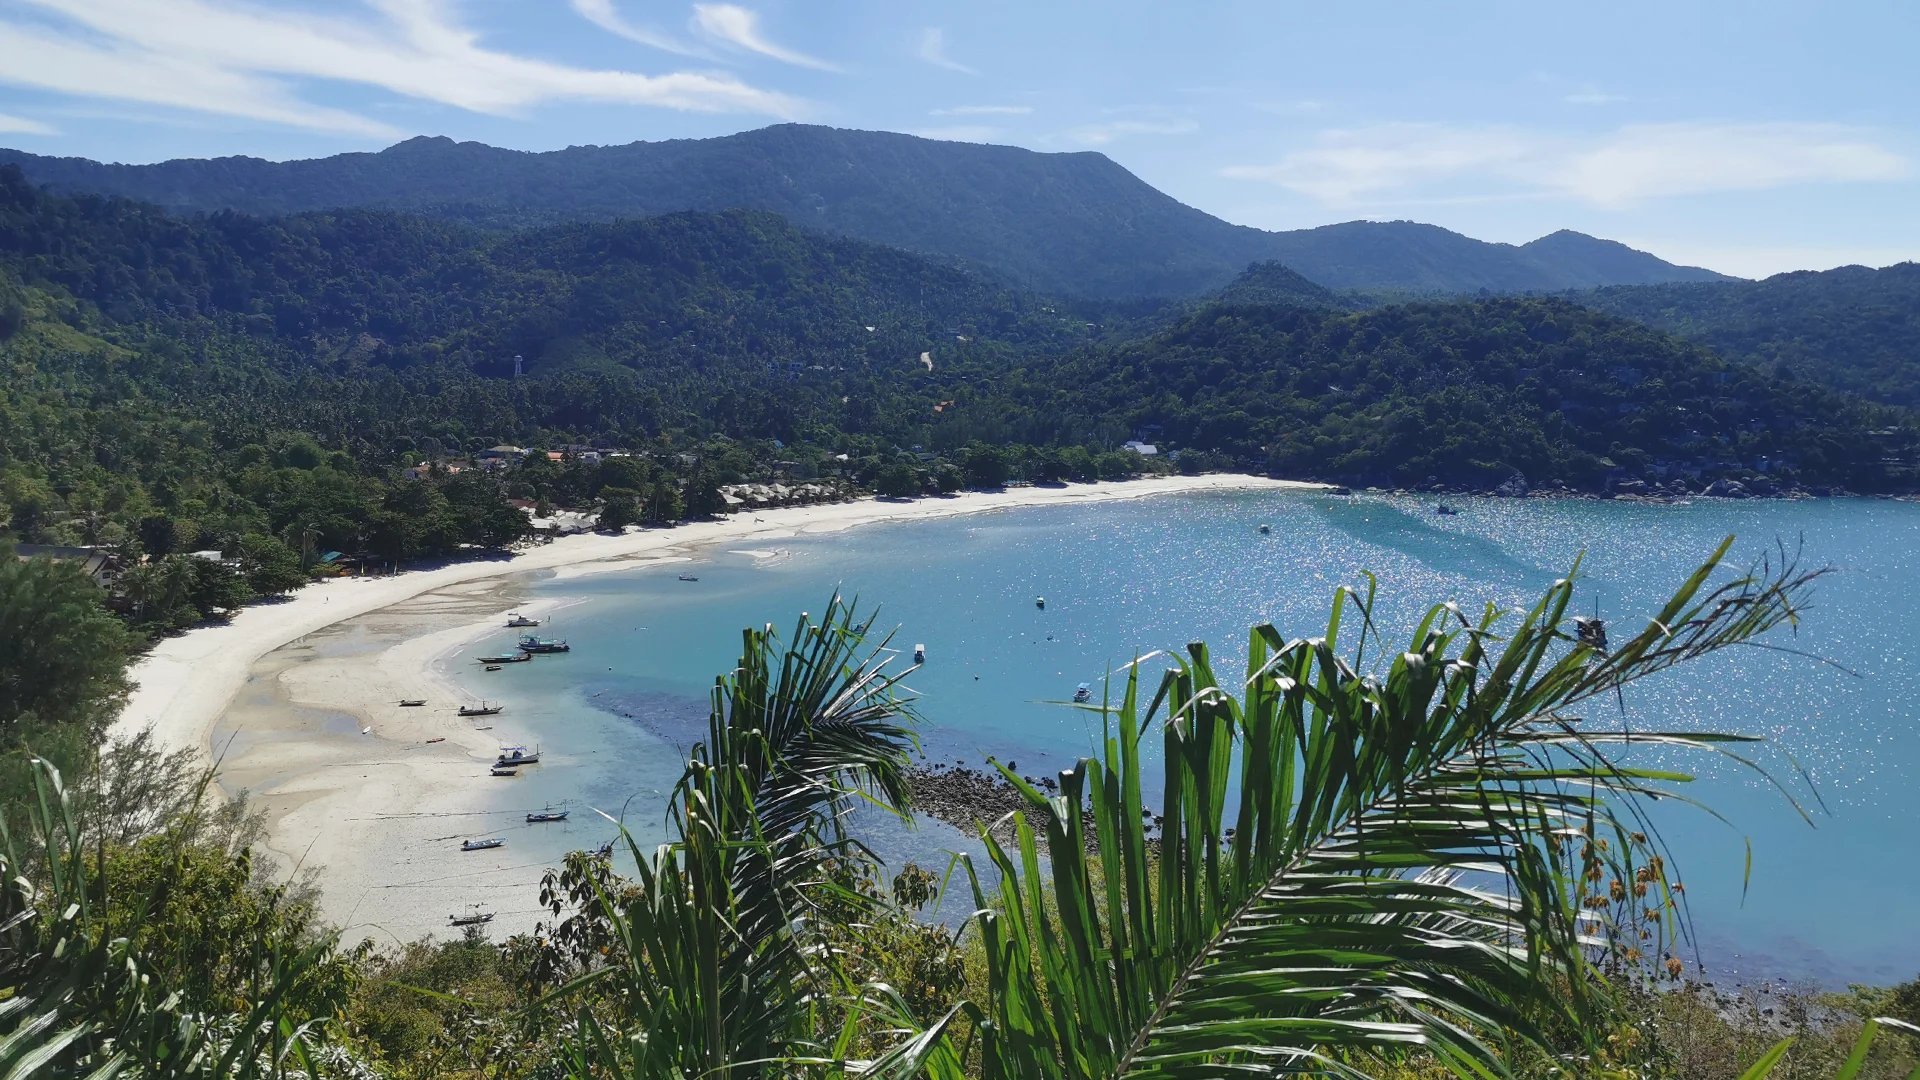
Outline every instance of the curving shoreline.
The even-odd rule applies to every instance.
[[[193,748],[210,757],[212,728],[248,679],[252,666],[266,654],[315,632],[447,586],[544,570],[603,571],[648,561],[692,557],[697,549],[720,543],[734,544],[832,532],[876,522],[921,520],[1049,504],[1107,501],[1186,492],[1228,490],[1326,490],[1324,485],[1240,475],[1203,475],[981,492],[903,502],[864,499],[853,502],[747,512],[718,520],[615,534],[584,534],[567,537],[502,558],[473,560],[375,578],[343,578],[315,583],[281,602],[251,605],[225,624],[199,628],[159,642],[129,673],[136,687],[108,736],[122,738],[151,726],[158,742],[174,748]]]

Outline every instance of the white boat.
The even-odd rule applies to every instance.
[[[537,749],[529,751],[526,747],[515,746],[503,748],[494,765],[495,768],[510,768],[538,763],[541,752]]]
[[[463,842],[462,851],[482,850],[502,847],[506,842],[504,838],[487,838],[489,839],[471,840]]]
[[[530,627],[541,625],[540,620],[530,618],[516,613],[511,613],[504,626],[511,628]]]
[[[1079,684],[1074,694],[1072,699],[1074,703],[1086,703],[1090,701],[1091,697],[1091,689],[1089,684],[1083,682]]]
[[[916,644],[914,647],[913,657],[915,664],[920,664],[925,662],[925,648],[924,644]]]

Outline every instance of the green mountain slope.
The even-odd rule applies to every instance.
[[[1616,283],[1717,279],[1712,272],[1668,265],[1648,255],[1622,261],[1605,242],[1584,238],[1601,256],[1551,236],[1526,247],[1485,243],[1434,227],[1407,222],[1361,222],[1279,234],[1233,225],[1173,200],[1099,153],[1042,154],[1012,147],[946,142],[888,133],[785,124],[720,138],[525,153],[439,138],[414,138],[383,151],[278,163],[243,157],[122,166],[0,150],[0,163],[17,163],[35,184],[126,196],[181,210],[235,209],[264,216],[351,206],[409,209],[481,226],[520,226],[738,208],[772,211],[806,228],[849,235],[987,269],[1018,285],[1056,293],[1097,296],[1192,295],[1223,286],[1251,262],[1277,259],[1324,286],[1436,292],[1558,290]]]
[[[48,195],[0,169],[0,267],[62,306],[62,320],[114,345],[125,360],[96,380],[101,392],[169,403],[199,424],[210,459],[299,433],[371,470],[506,441],[536,446],[589,442],[649,447],[664,459],[721,437],[771,448],[770,440],[848,456],[864,479],[904,446],[957,456],[974,442],[1099,453],[1141,433],[1199,463],[1361,482],[1491,484],[1516,471],[1585,487],[1674,468],[1710,476],[1762,469],[1811,482],[1881,488],[1906,482],[1881,467],[1905,442],[1867,433],[1905,425],[1905,415],[1724,362],[1699,346],[1556,299],[1398,305],[1354,314],[1328,306],[1330,294],[1277,264],[1251,267],[1219,302],[1162,310],[1051,300],[887,247],[806,232],[771,214],[734,211],[495,233],[393,211],[351,210],[267,220],[230,212],[184,219],[126,200]]]
[[[1920,407],[1920,264],[1905,263],[1877,270],[1853,265],[1829,271],[1781,274],[1761,281],[1665,285],[1603,289],[1577,296],[1579,301],[1700,342],[1728,357],[1893,404]]]
[[[1856,486],[1884,484],[1878,461],[1890,438],[1872,431],[1895,415],[1808,384],[1771,377],[1645,327],[1561,300],[1541,298],[1392,306],[1354,314],[1297,306],[1213,304],[1142,340],[1078,351],[1049,366],[1044,382],[1054,397],[1035,406],[1062,413],[1124,417],[1130,426],[1155,428],[1170,445],[1203,447],[1244,460],[1265,459],[1277,475],[1321,477],[1354,484],[1493,486],[1518,471],[1536,485],[1555,481],[1589,489],[1612,477],[1691,480],[1743,470],[1818,476]]]

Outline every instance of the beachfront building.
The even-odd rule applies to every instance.
[[[1156,445],[1136,440],[1132,440],[1123,444],[1123,449],[1130,450],[1143,456],[1155,456],[1159,453]]]

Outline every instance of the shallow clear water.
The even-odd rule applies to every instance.
[[[927,665],[909,681],[920,694],[929,758],[975,764],[988,752],[1032,775],[1068,766],[1091,746],[1085,713],[1053,704],[1140,652],[1207,640],[1226,671],[1241,663],[1248,626],[1269,620],[1290,636],[1322,629],[1333,589],[1371,571],[1381,580],[1379,621],[1393,644],[1433,601],[1516,606],[1533,599],[1585,551],[1580,611],[1598,608],[1618,633],[1638,624],[1724,536],[1737,533],[1740,560],[1803,545],[1803,563],[1835,566],[1798,637],[1777,639],[1857,672],[1774,651],[1741,649],[1636,687],[1623,702],[1634,724],[1761,733],[1775,741],[1760,757],[1810,811],[1811,825],[1768,782],[1730,763],[1699,759],[1695,794],[1735,823],[1732,829],[1697,811],[1662,809],[1659,819],[1691,898],[1701,954],[1713,976],[1889,982],[1920,973],[1920,744],[1914,654],[1920,639],[1920,506],[1885,501],[1723,502],[1664,507],[1581,501],[1471,501],[1453,518],[1409,499],[1249,493],[1182,496],[1088,506],[1055,506],[782,540],[775,558],[720,552],[710,561],[540,583],[536,594],[575,599],[544,632],[571,639],[573,653],[462,679],[478,693],[507,702],[516,727],[555,753],[513,797],[622,812],[644,840],[657,837],[661,800],[680,770],[681,750],[704,731],[707,689],[738,653],[740,628],[770,622],[788,633],[800,611],[820,611],[835,588],[881,610],[877,628],[899,626],[894,646],[927,645]],[[575,823],[514,841],[556,852],[602,838],[609,827],[577,811]],[[889,854],[927,859],[959,841],[953,831],[926,825],[914,837],[889,841]],[[477,656],[511,643],[505,630],[470,650]],[[1750,837],[1752,880],[1742,882]]]

